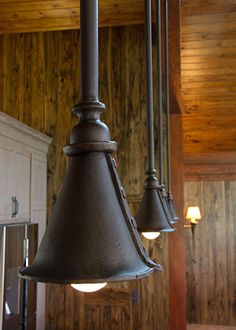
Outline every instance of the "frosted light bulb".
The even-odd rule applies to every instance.
[[[106,283],[86,283],[82,284],[71,284],[72,287],[77,290],[83,292],[94,292],[99,290],[103,288],[108,284]]]
[[[156,239],[156,238],[160,236],[160,232],[142,232],[142,235],[146,238],[150,240]]]

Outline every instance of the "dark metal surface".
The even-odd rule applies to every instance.
[[[157,47],[158,79],[158,135],[159,157],[159,174],[160,184],[162,185],[164,184],[163,163],[163,128],[162,129],[163,122],[162,115],[163,111],[162,96],[163,87],[162,89],[162,40],[161,19],[161,0],[157,0],[156,6],[157,6],[156,22],[157,30]]]
[[[152,64],[152,32],[151,5],[151,1],[147,0],[145,2],[145,34],[146,48],[145,46],[146,52],[146,75],[147,97],[147,112],[148,134],[148,171],[152,171],[154,168],[154,129],[153,106],[153,80],[152,71],[153,73]]]
[[[71,159],[61,192],[53,212],[52,218],[48,225],[46,232],[34,262],[32,266],[21,271],[23,278],[46,282],[69,283],[100,282],[106,282],[126,280],[146,276],[155,268],[161,268],[149,259],[145,252],[131,216],[123,190],[118,178],[115,167],[110,155],[102,152],[93,152],[85,154],[79,154]]]
[[[20,270],[20,276],[26,279],[30,279],[42,282],[65,283],[78,283],[109,282],[135,279],[149,275],[155,269],[161,270],[161,266],[153,262],[146,254],[136,227],[136,223],[130,212],[127,202],[125,193],[118,176],[115,164],[111,157],[110,152],[116,149],[116,143],[111,140],[109,130],[105,124],[101,122],[100,116],[105,107],[98,99],[97,52],[98,25],[97,14],[97,0],[81,0],[81,67],[91,66],[87,68],[82,68],[81,102],[73,108],[73,112],[79,117],[80,121],[72,130],[70,138],[70,145],[64,148],[64,152],[71,157],[66,175],[50,221],[33,264],[29,267]]]
[[[164,173],[163,166],[164,168],[163,149],[163,92],[162,69],[162,19],[161,0],[157,0],[157,16],[156,14],[157,22],[156,21],[157,29],[157,47],[158,51],[157,53],[158,59],[157,57],[158,69],[158,128],[159,132],[158,136],[159,156],[159,161],[160,183],[160,194],[167,219],[169,223],[173,224],[176,222],[172,214],[169,206],[168,195],[165,189],[164,178]]]
[[[153,177],[149,176],[145,182],[144,191],[144,195],[137,213],[136,218],[138,228],[140,232],[171,232],[175,231],[175,230],[168,221],[165,210],[165,207],[163,203],[164,199],[162,198],[161,193],[160,186],[156,177],[154,175]]]
[[[98,22],[98,6],[95,5],[95,1],[91,0],[86,1],[82,0],[80,2],[80,13],[81,11],[80,20],[80,65],[81,77],[80,100],[82,102],[94,101],[97,102],[98,100],[98,28],[97,30]]]
[[[174,206],[172,191],[171,184],[171,169],[170,148],[170,95],[169,74],[169,21],[168,0],[165,0],[165,67],[166,73],[165,71],[166,81],[166,137],[167,143],[166,141],[167,149],[167,188],[168,186],[167,193],[167,201],[169,208],[173,221],[173,223],[179,220],[179,218],[176,214],[176,212]]]
[[[152,32],[151,25],[152,27],[151,8],[151,0],[145,0],[145,23],[146,57],[147,88],[147,108],[148,130],[148,159],[149,161],[147,174],[148,176],[144,185],[144,195],[137,213],[136,217],[138,228],[140,232],[170,232],[176,230],[171,226],[170,221],[172,220],[166,200],[162,195],[163,194],[163,190],[156,177],[156,171],[154,168],[154,134],[153,129],[154,125],[153,120],[153,92],[152,69]],[[158,133],[162,135],[162,129]]]

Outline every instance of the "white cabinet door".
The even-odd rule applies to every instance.
[[[17,206],[17,213],[15,219],[21,221],[28,221],[30,218],[30,177],[31,161],[30,156],[31,158],[30,152],[22,145],[18,145],[15,151],[15,194]]]
[[[12,144],[7,139],[0,135],[0,193],[0,221],[2,222],[12,218],[12,197],[14,197],[14,172],[13,168],[14,164],[14,149]]]
[[[46,155],[42,155],[33,153],[32,155],[31,164],[31,210],[46,210],[46,201],[47,181],[47,160]]]
[[[30,173],[31,165],[30,153],[26,146],[10,139],[0,136],[0,207],[0,223],[10,223],[18,221],[29,221],[30,217]]]

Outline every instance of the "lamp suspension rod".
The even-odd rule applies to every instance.
[[[167,147],[167,175],[168,193],[171,193],[171,174],[170,153],[170,100],[169,69],[169,20],[168,22],[169,17],[168,4],[168,0],[165,0],[165,66],[166,74],[165,72],[166,78],[166,135],[167,143],[166,141]]]
[[[151,6],[151,0],[145,0],[145,31],[146,53],[146,77],[147,99],[147,111],[148,133],[148,172],[153,172],[154,168],[154,139],[153,106],[153,82],[152,69],[153,71],[152,64],[152,29]]]
[[[98,102],[98,0],[80,0],[80,77],[81,81],[80,94],[80,103]]]
[[[158,120],[159,118],[158,123],[159,139],[158,137],[159,145],[159,172],[160,184],[162,185],[164,184],[163,167],[163,138],[162,121],[163,123],[162,114],[163,109],[162,104],[162,48],[161,41],[162,43],[161,14],[161,0],[157,0],[157,52],[158,60],[157,58],[158,64]]]

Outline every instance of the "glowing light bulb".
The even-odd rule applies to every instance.
[[[160,232],[142,232],[142,235],[146,238],[150,240],[156,239],[156,238],[160,236]]]
[[[71,284],[72,287],[77,290],[83,292],[94,292],[99,290],[103,288],[108,284],[106,283],[86,283],[82,284]]]

